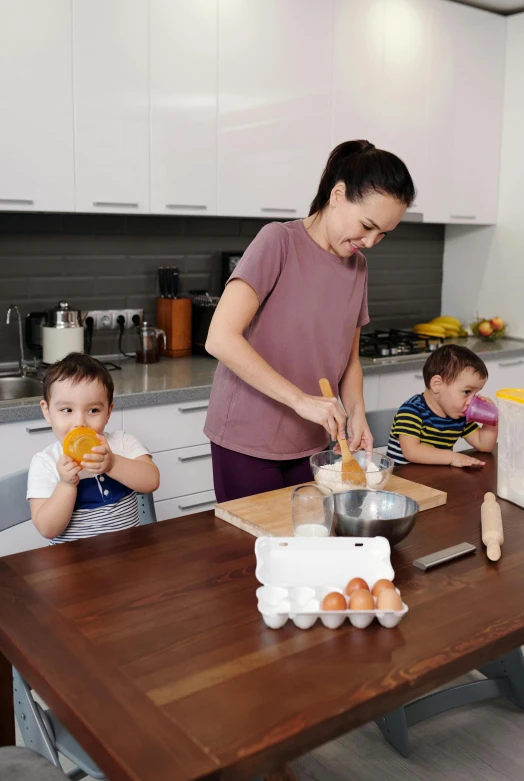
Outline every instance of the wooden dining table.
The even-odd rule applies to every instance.
[[[447,491],[448,504],[419,514],[414,530],[392,553],[395,580],[410,611],[398,627],[390,630],[373,623],[366,631],[352,628],[348,622],[336,631],[325,628],[318,622],[306,632],[289,622],[280,631],[267,628],[257,610],[254,538],[206,512],[72,543],[25,552],[0,559],[0,745],[14,743],[11,665],[16,667],[112,781],[192,781],[198,779],[248,779],[296,757],[524,644],[524,510],[502,500],[505,540],[500,561],[488,562],[481,540],[480,507],[485,491],[496,489],[496,460],[488,455],[483,470],[410,465],[397,471],[403,476]],[[461,542],[477,545],[476,553],[425,572],[413,567],[413,559]]]

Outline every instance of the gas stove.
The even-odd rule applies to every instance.
[[[437,349],[444,341],[435,337],[424,337],[406,330],[391,329],[389,330],[379,330],[369,333],[361,334],[359,352],[360,357],[369,359],[374,363],[394,363],[412,360],[416,357],[424,358]]]

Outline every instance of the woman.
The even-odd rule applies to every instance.
[[[372,448],[372,437],[365,419],[362,372],[359,360],[360,328],[369,322],[367,303],[367,263],[360,250],[374,246],[395,228],[415,196],[415,188],[405,164],[393,154],[375,148],[369,141],[344,142],[331,152],[308,218],[285,223],[272,223],[265,226],[247,249],[226,286],[210,326],[206,349],[220,361],[214,380],[205,432],[211,441],[215,492],[220,502],[312,480],[308,456],[327,447],[330,438],[345,437],[347,422],[351,449]],[[343,407],[336,398],[319,397],[319,378],[326,377],[339,392]]]

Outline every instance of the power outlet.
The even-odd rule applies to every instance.
[[[94,322],[93,326],[94,330],[101,330],[118,329],[119,327],[117,320],[119,316],[124,316],[124,328],[129,329],[136,327],[133,321],[133,316],[138,316],[141,324],[143,321],[143,309],[120,309],[118,310],[90,310],[81,312],[83,323],[88,317],[92,317]]]

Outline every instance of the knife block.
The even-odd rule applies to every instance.
[[[160,346],[160,354],[166,357],[177,358],[192,355],[192,300],[188,298],[179,298],[171,299],[158,297],[156,301],[156,325],[166,333],[166,347]]]

